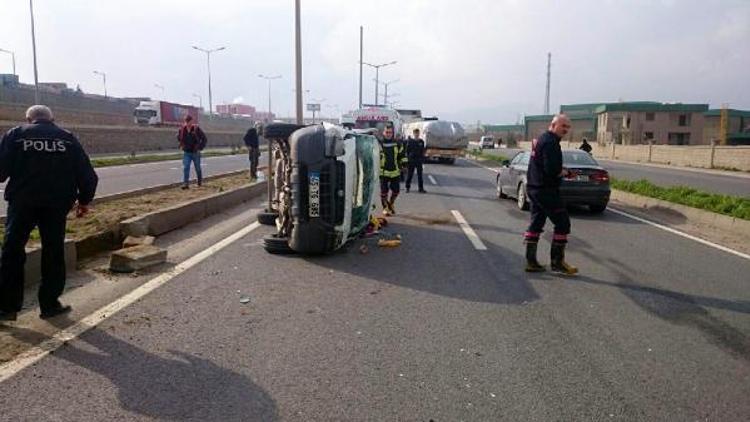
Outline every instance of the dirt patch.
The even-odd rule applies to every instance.
[[[206,181],[203,186],[191,185],[189,190],[183,190],[178,187],[172,188],[135,197],[118,199],[99,204],[95,200],[93,209],[86,217],[76,218],[73,212],[69,213],[66,231],[68,239],[79,240],[95,234],[115,229],[121,221],[134,217],[207,196],[226,191],[249,184],[248,174],[240,174]],[[38,234],[33,234],[28,246],[34,246],[39,244]],[[0,230],[0,240],[4,232],[4,226]]]

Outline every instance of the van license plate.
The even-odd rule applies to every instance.
[[[320,217],[320,172],[309,172],[309,217]]]

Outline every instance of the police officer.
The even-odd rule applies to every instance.
[[[425,143],[420,137],[420,130],[415,128],[413,131],[413,136],[408,139],[406,146],[406,152],[408,160],[408,171],[406,181],[406,192],[410,192],[411,183],[415,170],[417,174],[419,191],[421,193],[426,193],[423,182],[423,166],[425,150]]]
[[[392,125],[387,125],[383,132],[383,138],[380,142],[381,149],[380,156],[381,203],[383,207],[383,212],[385,216],[395,214],[394,203],[400,192],[400,182],[402,169],[406,164],[406,157],[403,145],[394,138],[394,129]],[[390,199],[388,196],[390,190]]]
[[[259,123],[254,126],[249,128],[244,136],[243,140],[249,152],[250,169],[251,179],[253,181],[257,180],[257,171],[260,154],[258,130],[260,126]]]
[[[587,138],[584,137],[582,140],[582,144],[580,145],[579,149],[586,152],[586,153],[591,154],[592,148],[590,144],[588,142]]]
[[[538,242],[547,218],[551,220],[554,226],[553,240],[551,248],[551,271],[567,275],[575,275],[579,270],[565,262],[564,252],[570,230],[570,220],[565,205],[561,199],[559,189],[562,179],[567,173],[567,169],[564,168],[560,141],[568,132],[571,126],[569,118],[564,113],[554,117],[548,130],[532,143],[532,148],[527,177],[527,192],[531,205],[531,222],[525,234],[526,254],[526,272],[540,272],[546,269],[538,263],[536,256]]]
[[[52,111],[44,105],[36,105],[29,108],[26,113],[27,124],[13,128],[4,135],[0,144],[0,183],[9,180],[5,190],[5,198],[8,202],[5,234],[0,261],[0,320],[14,320],[23,303],[24,281],[25,246],[33,229],[38,226],[42,243],[42,278],[38,293],[41,317],[45,319],[69,312],[71,307],[62,305],[58,300],[64,289],[66,278],[64,247],[66,216],[75,204],[77,217],[85,215],[94,196],[98,180],[87,155],[74,135],[54,125]]]

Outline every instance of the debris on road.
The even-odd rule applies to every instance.
[[[241,298],[240,299],[240,303],[245,304],[249,303],[252,300],[249,297],[245,296]]]
[[[128,248],[121,249],[112,253],[109,266],[110,271],[121,273],[132,273],[139,270],[166,262],[167,256],[167,250],[150,245],[141,245]]]
[[[135,246],[144,245],[153,245],[154,241],[155,241],[155,237],[151,236],[127,236],[123,242],[123,248],[127,248]]]

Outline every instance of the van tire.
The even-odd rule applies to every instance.
[[[306,126],[301,125],[285,123],[273,123],[264,127],[263,133],[263,137],[270,139],[281,139],[285,140],[289,138],[294,132]]]
[[[278,255],[288,255],[296,253],[289,246],[288,242],[288,238],[281,238],[274,235],[268,235],[263,238],[264,248],[268,253]]]
[[[264,225],[275,226],[276,224],[276,220],[278,216],[278,214],[273,212],[267,212],[263,211],[265,212],[259,212],[257,215],[257,219],[260,224]]]

